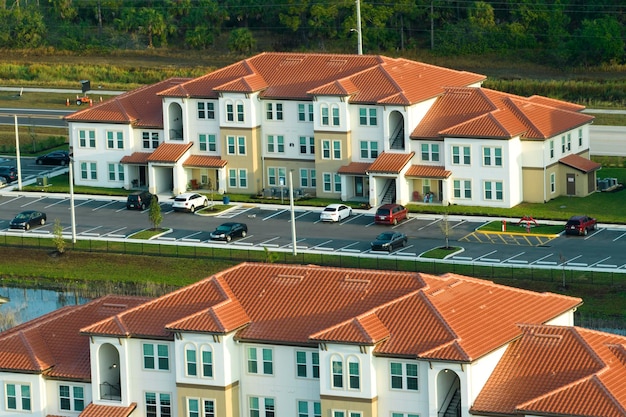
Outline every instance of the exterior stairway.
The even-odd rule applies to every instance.
[[[443,416],[444,417],[461,417],[461,395],[459,390],[457,389],[454,394]]]
[[[381,204],[386,204],[395,202],[396,198],[396,184],[395,180],[391,179],[393,180],[388,180],[386,189],[381,200]]]

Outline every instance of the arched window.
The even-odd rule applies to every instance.
[[[232,101],[228,100],[226,101],[225,102],[225,108],[226,120],[229,122],[234,122],[234,105]]]
[[[320,117],[321,122],[321,125],[326,126],[330,125],[329,112],[329,108],[327,104],[321,104],[320,107],[321,119]]]
[[[202,371],[201,376],[204,378],[213,378],[214,374],[213,373],[214,370],[213,365],[213,353],[211,347],[208,345],[203,345],[200,350],[201,354],[201,361]]]
[[[189,376],[195,377],[198,375],[197,364],[197,350],[194,344],[187,344],[185,347],[185,365],[186,375]]]
[[[359,390],[360,388],[360,363],[358,359],[354,356],[350,356],[347,360],[348,378],[348,389]]]
[[[343,389],[344,387],[343,377],[344,373],[343,364],[343,359],[338,355],[333,355],[330,362],[331,368],[331,388],[339,388]]]

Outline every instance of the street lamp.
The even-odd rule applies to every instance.
[[[290,199],[291,221],[292,242],[293,252],[294,257],[297,255],[296,236],[295,215],[294,208],[294,203],[293,180],[293,169],[291,169],[289,173],[289,187]]]
[[[73,181],[74,183],[73,174],[73,165],[74,161],[73,156],[73,148],[71,145],[69,151],[70,160],[68,165],[69,171],[69,180],[70,198],[71,220],[72,242],[74,245],[76,242],[76,230],[75,213],[74,194],[74,190]]]
[[[362,36],[361,21],[360,0],[356,0],[357,25],[357,29],[352,29],[352,31],[356,31],[358,36],[358,55],[362,55],[363,54],[362,45]]]

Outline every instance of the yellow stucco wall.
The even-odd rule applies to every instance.
[[[226,387],[214,387],[186,384],[177,384],[178,410],[177,415],[182,416],[187,415],[187,398],[211,399],[215,401],[215,405],[216,415],[223,417],[240,417],[239,402],[239,385],[236,383]]]

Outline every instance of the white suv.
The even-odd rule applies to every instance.
[[[175,197],[172,207],[175,211],[188,211],[192,213],[196,211],[199,208],[203,208],[208,205],[208,201],[207,197],[197,193],[184,193]]]

